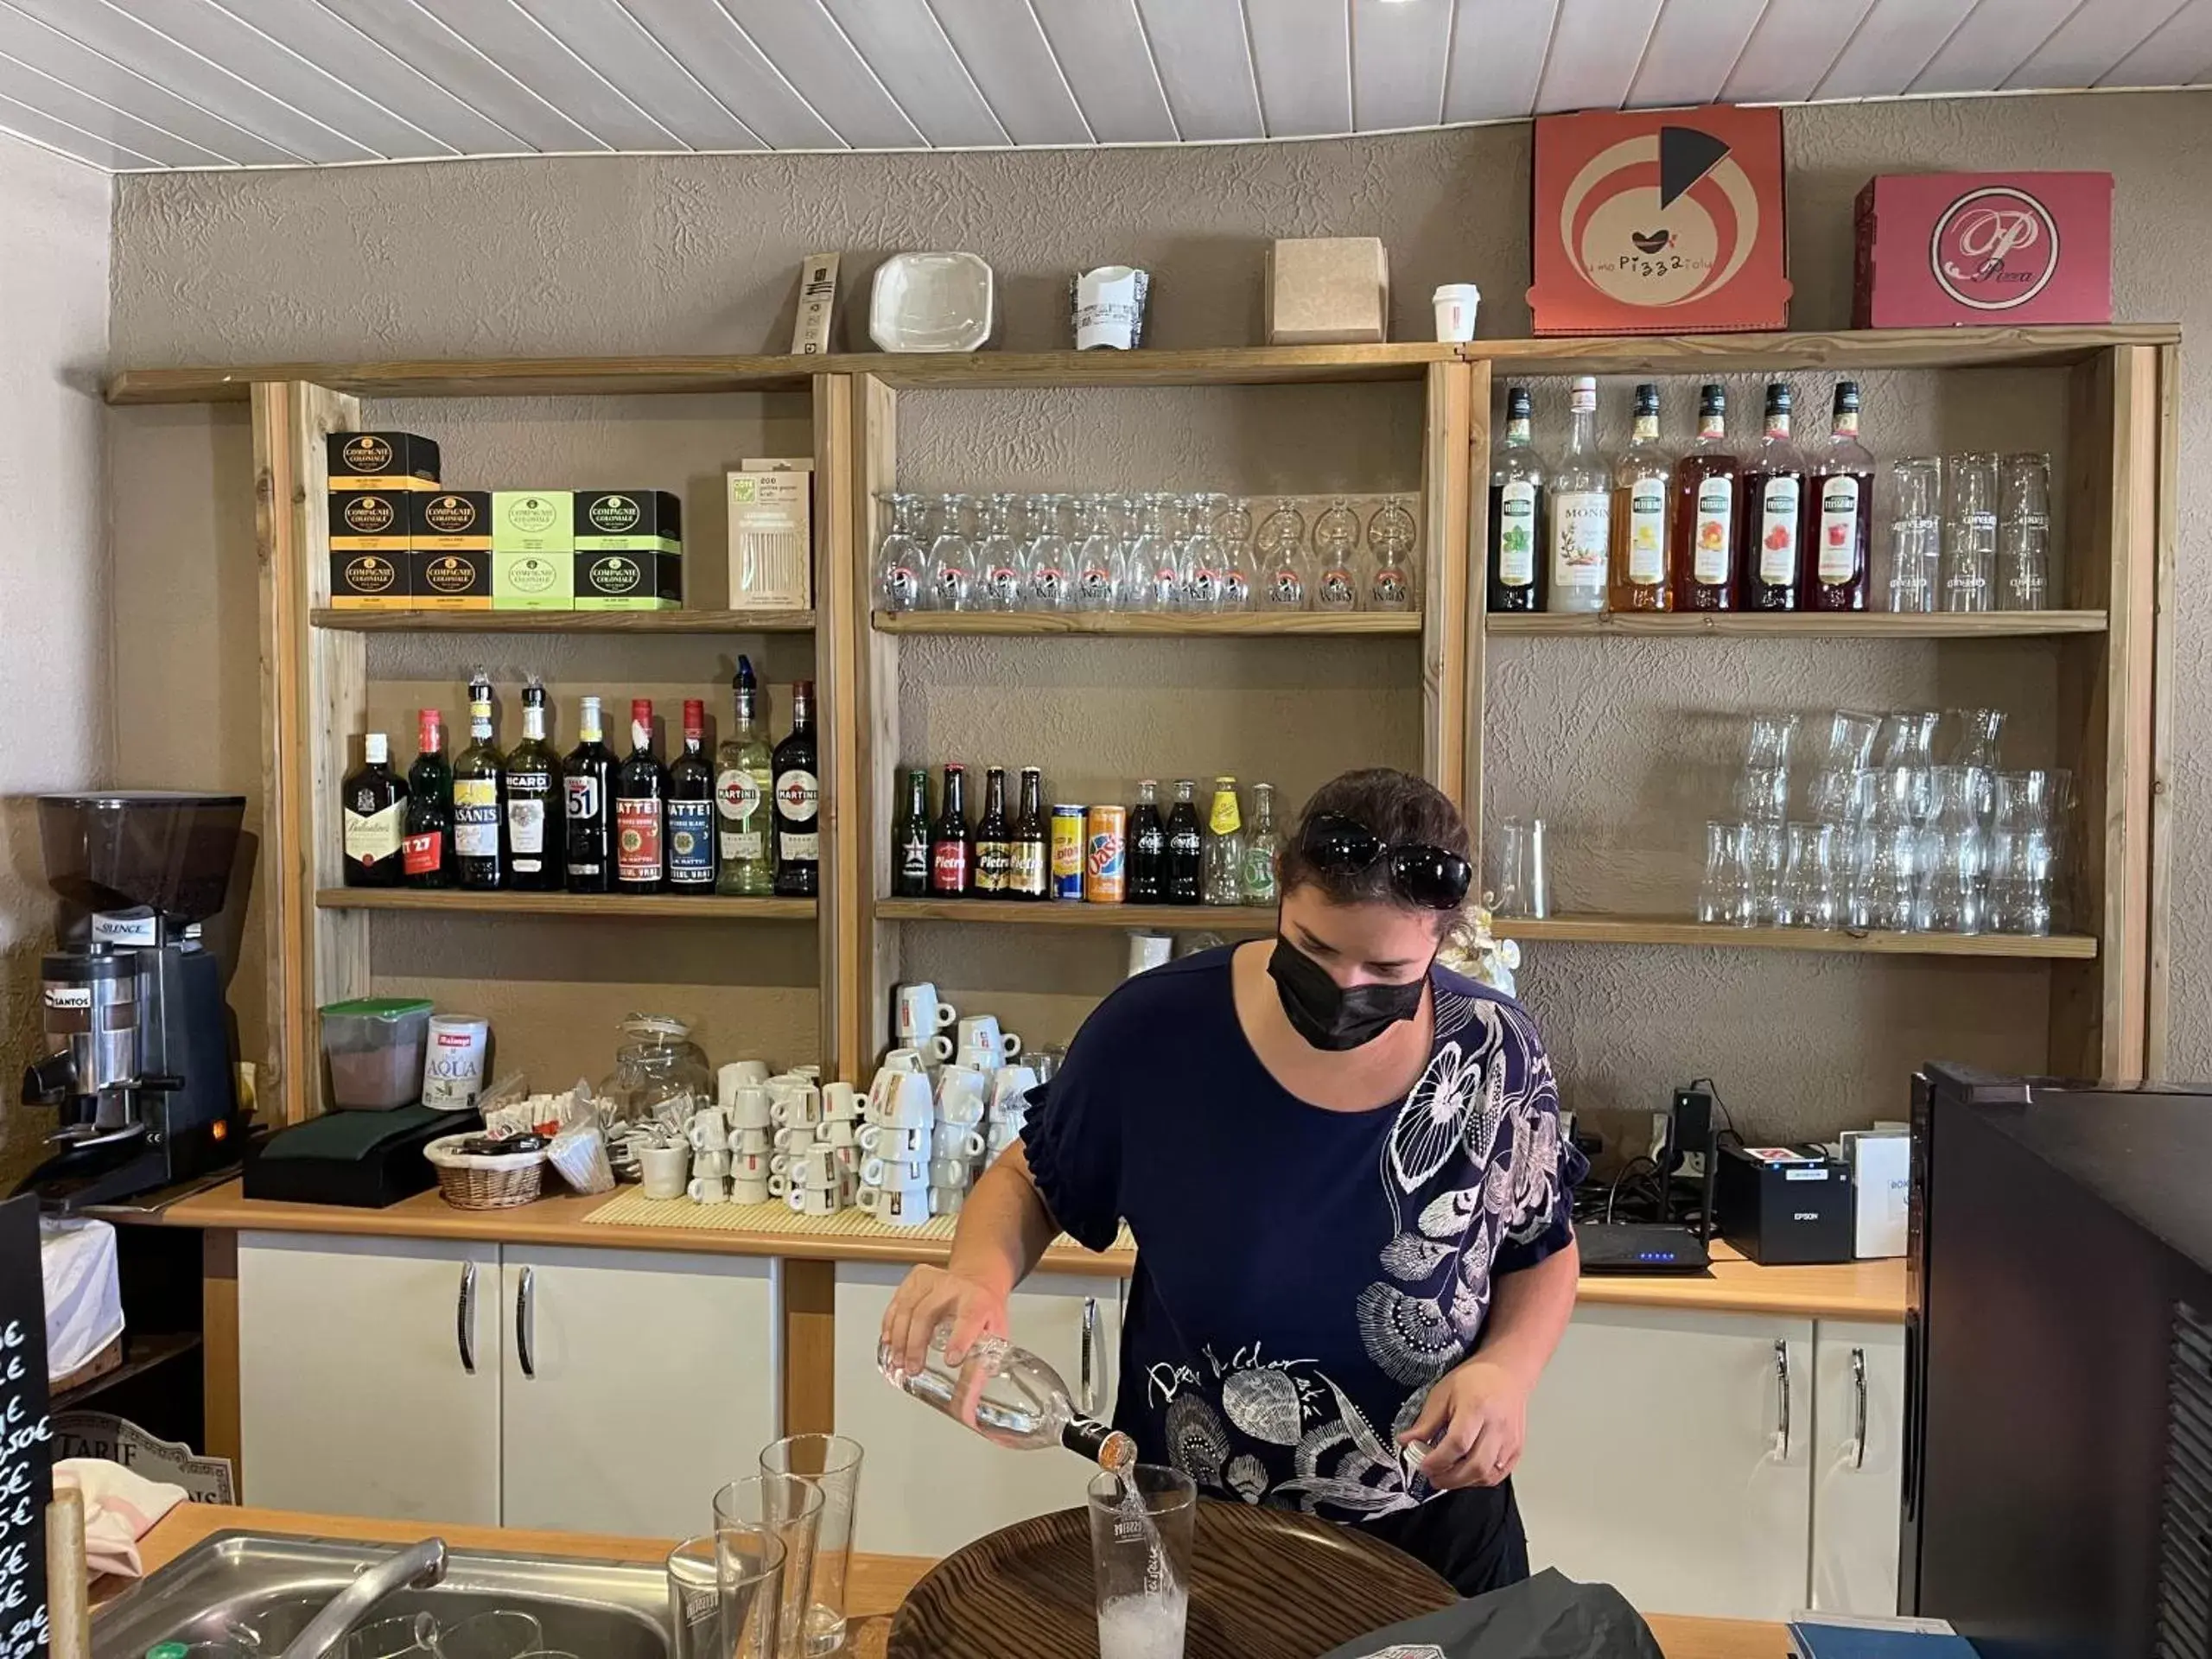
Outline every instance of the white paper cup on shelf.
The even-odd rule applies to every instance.
[[[1073,327],[1077,349],[1134,349],[1141,343],[1149,279],[1147,271],[1124,265],[1107,265],[1081,274],[1073,280]]]
[[[1474,338],[1480,294],[1477,284],[1462,283],[1440,285],[1433,295],[1435,321],[1435,339],[1440,342],[1469,342]]]
[[[425,1057],[422,1100],[425,1105],[457,1109],[472,1105],[484,1088],[488,1039],[488,1020],[477,1016],[435,1015],[430,1019]]]

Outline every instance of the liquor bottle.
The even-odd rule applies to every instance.
[[[764,733],[763,701],[749,658],[741,655],[734,679],[734,728],[716,752],[715,785],[720,868],[714,890],[728,896],[769,896],[774,892],[774,859],[772,838],[772,760]]]
[[[492,689],[488,680],[480,677],[470,683],[470,743],[455,759],[453,765],[454,862],[459,887],[466,891],[494,891],[503,886],[505,872],[504,842],[500,798],[503,758],[493,741]]]
[[[1234,906],[1242,903],[1243,862],[1244,844],[1240,809],[1234,777],[1225,775],[1216,777],[1204,847],[1204,901],[1210,906]]]
[[[1169,904],[1198,905],[1204,900],[1204,836],[1194,804],[1195,780],[1181,779],[1176,782],[1174,803],[1166,824],[1165,898]]]
[[[683,704],[683,751],[668,769],[665,829],[668,888],[673,893],[705,895],[716,891],[716,858],[713,817],[715,808],[715,768],[704,753],[704,703],[699,699],[687,699]]]
[[[1678,611],[1728,612],[1735,607],[1733,570],[1735,526],[1739,507],[1740,462],[1726,442],[1726,390],[1719,384],[1707,384],[1701,388],[1698,437],[1674,470],[1673,595]]]
[[[1859,440],[1860,390],[1856,383],[1843,380],[1834,388],[1832,435],[1810,468],[1810,502],[1806,517],[1812,531],[1800,581],[1804,609],[1817,612],[1855,612],[1867,609],[1874,459]]]
[[[1488,608],[1493,612],[1532,612],[1544,609],[1548,557],[1544,467],[1534,448],[1531,436],[1532,400],[1527,387],[1509,387],[1505,431],[1491,473],[1488,537]]]
[[[1631,442],[1615,461],[1610,609],[1624,612],[1668,612],[1673,607],[1668,575],[1670,459],[1659,442],[1660,401],[1657,385],[1646,383],[1637,387]]]
[[[812,709],[813,683],[801,680],[794,684],[791,702],[792,729],[773,752],[772,763],[773,781],[772,804],[776,834],[775,893],[783,897],[811,898],[818,896],[821,801]]]
[[[632,750],[616,771],[614,781],[615,863],[616,891],[631,893],[651,893],[662,890],[666,874],[664,846],[666,774],[654,746],[652,705],[649,699],[632,699],[631,718]]]
[[[342,780],[341,798],[344,886],[387,888],[401,885],[404,869],[404,823],[409,796],[408,787],[391,768],[387,734],[370,732],[364,740],[364,765]]]
[[[1272,906],[1279,900],[1277,863],[1280,843],[1274,820],[1274,786],[1264,782],[1253,785],[1253,820],[1245,837],[1241,874],[1241,902],[1249,906]]]
[[[566,758],[563,768],[565,807],[564,884],[569,893],[604,893],[613,891],[614,876],[613,779],[617,763],[612,750],[603,742],[601,701],[597,696],[582,698],[577,746]]]
[[[1002,898],[1007,894],[1011,863],[1011,827],[1006,812],[1004,771],[999,766],[987,768],[985,804],[975,833],[975,861],[973,887],[977,897]]]
[[[960,897],[969,890],[974,861],[973,843],[964,810],[964,768],[956,764],[944,766],[941,815],[931,830],[930,893],[934,897]]]
[[[452,833],[452,774],[443,754],[442,716],[435,708],[418,710],[418,756],[408,771],[404,850],[405,885],[420,888],[451,887],[454,880]]]
[[[994,1335],[977,1338],[957,1368],[946,1362],[944,1347],[949,1328],[933,1337],[922,1370],[909,1373],[887,1346],[878,1351],[878,1368],[892,1384],[1001,1446],[1026,1450],[1064,1446],[1112,1471],[1134,1465],[1138,1449],[1128,1435],[1077,1413],[1064,1380],[1046,1361]]]
[[[1137,804],[1131,813],[1127,830],[1125,859],[1127,898],[1130,903],[1162,903],[1166,898],[1166,830],[1158,806],[1157,781],[1147,779],[1139,782]]]
[[[1798,608],[1799,556],[1805,492],[1805,466],[1791,439],[1792,393],[1786,383],[1770,383],[1766,391],[1764,434],[1744,463],[1742,503],[1737,537],[1737,585],[1741,607],[1748,611],[1785,612]]]
[[[1605,609],[1612,480],[1603,461],[1596,439],[1596,384],[1593,377],[1581,376],[1573,382],[1567,442],[1549,482],[1549,568],[1546,609],[1556,613],[1599,613]]]
[[[1010,845],[1010,860],[1007,895],[1022,901],[1046,899],[1049,887],[1049,827],[1043,808],[1040,769],[1024,766],[1020,773],[1020,800]]]
[[[906,804],[893,825],[891,881],[894,897],[925,897],[931,890],[931,817],[928,771],[925,768],[912,768],[907,772]]]
[[[563,883],[559,833],[559,758],[547,741],[546,692],[534,679],[521,691],[524,738],[507,757],[503,787],[511,887],[522,891],[557,891]]]

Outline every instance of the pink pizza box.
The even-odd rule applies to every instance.
[[[1860,191],[1856,206],[1857,254],[1853,323],[1857,327],[2095,324],[2111,321],[2112,174],[2068,171],[1994,174],[1948,173],[1877,176]]]

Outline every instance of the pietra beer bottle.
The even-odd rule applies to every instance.
[[[936,897],[959,897],[969,891],[974,856],[969,829],[964,812],[964,768],[956,764],[945,766],[941,814],[931,833],[930,893]]]
[[[1001,898],[1007,894],[1011,863],[1011,830],[1006,815],[1004,769],[994,766],[987,770],[985,805],[976,830],[974,889],[978,897]]]
[[[1007,896],[1020,900],[1042,900],[1047,896],[1049,882],[1049,830],[1041,800],[1041,772],[1038,767],[1023,767],[1020,772],[1020,805],[1009,845],[1010,861]]]

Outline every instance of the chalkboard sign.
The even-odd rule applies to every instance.
[[[27,1194],[0,1203],[0,1659],[41,1659],[48,1652],[46,1510],[52,1493],[44,1293],[36,1195]]]

